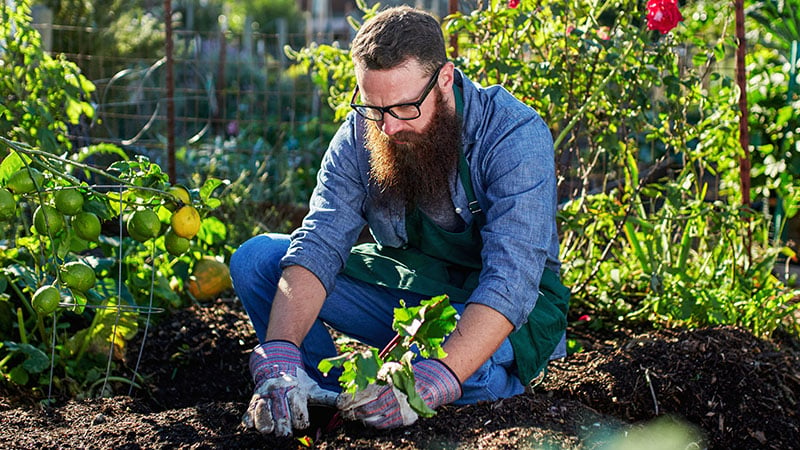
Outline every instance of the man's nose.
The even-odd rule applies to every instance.
[[[398,119],[387,113],[385,113],[383,119],[381,122],[381,129],[386,135],[391,136],[403,130],[406,125],[403,120]]]

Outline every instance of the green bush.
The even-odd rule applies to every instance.
[[[538,110],[553,131],[558,173],[563,276],[573,291],[572,312],[593,314],[609,325],[619,321],[647,321],[668,325],[738,324],[766,336],[782,325],[789,325],[797,304],[791,301],[799,292],[786,287],[771,274],[779,254],[793,256],[790,249],[770,243],[767,221],[742,204],[739,164],[737,93],[729,73],[717,72],[715,62],[725,59],[733,41],[730,35],[732,12],[721,8],[719,17],[684,9],[686,20],[666,36],[646,29],[644,3],[631,0],[599,4],[582,0],[551,3],[524,1],[515,9],[495,0],[487,8],[447,17],[443,29],[458,40],[456,63],[470,78],[484,84],[501,83],[518,98]],[[347,51],[335,45],[313,45],[288,52],[326,91],[339,119],[346,113],[348,96],[355,84]],[[379,6],[369,9],[360,1],[366,20]],[[693,35],[698,28],[708,30],[704,35]],[[694,23],[706,19],[715,23]]]

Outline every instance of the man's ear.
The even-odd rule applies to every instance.
[[[455,66],[451,61],[447,61],[442,67],[439,74],[438,83],[440,89],[444,90],[452,88],[454,81],[454,76]]]

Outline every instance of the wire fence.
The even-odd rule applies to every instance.
[[[302,34],[224,33],[206,33],[177,30],[173,32],[173,69],[174,135],[176,148],[200,149],[222,139],[236,138],[247,145],[258,140],[265,141],[268,146],[298,146],[305,142],[315,142],[312,152],[322,154],[318,142],[328,141],[333,122],[331,111],[323,103],[320,93],[306,74],[287,75],[291,63],[284,54],[284,46],[299,48],[307,44],[307,36]],[[69,130],[73,141],[78,147],[96,143],[115,143],[135,153],[147,153],[158,161],[167,144],[167,61],[164,44],[154,45],[148,54],[131,57],[93,51],[112,30],[56,25],[37,25],[52,44],[52,53],[62,55],[74,62],[97,87],[91,99],[96,109],[96,116]],[[338,36],[314,36],[314,40],[332,40]]]

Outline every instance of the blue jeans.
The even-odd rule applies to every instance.
[[[316,367],[321,359],[336,356],[338,352],[326,325],[346,335],[373,347],[382,348],[394,337],[395,331],[391,328],[394,308],[399,306],[399,300],[403,299],[408,306],[415,306],[428,297],[406,291],[387,288],[363,282],[344,275],[337,275],[334,290],[328,296],[315,323],[301,345],[301,350],[307,371],[323,388],[339,392],[338,374],[331,373],[326,377]],[[281,273],[279,263],[289,245],[289,236],[280,234],[267,234],[253,237],[240,246],[231,258],[230,267],[235,290],[243,304],[260,342],[264,341],[271,307]],[[509,340],[505,339],[499,349],[463,385],[463,396],[454,404],[471,404],[480,401],[492,401],[522,393],[525,389],[516,374],[513,351]],[[465,304],[452,304],[459,312],[463,312]]]

